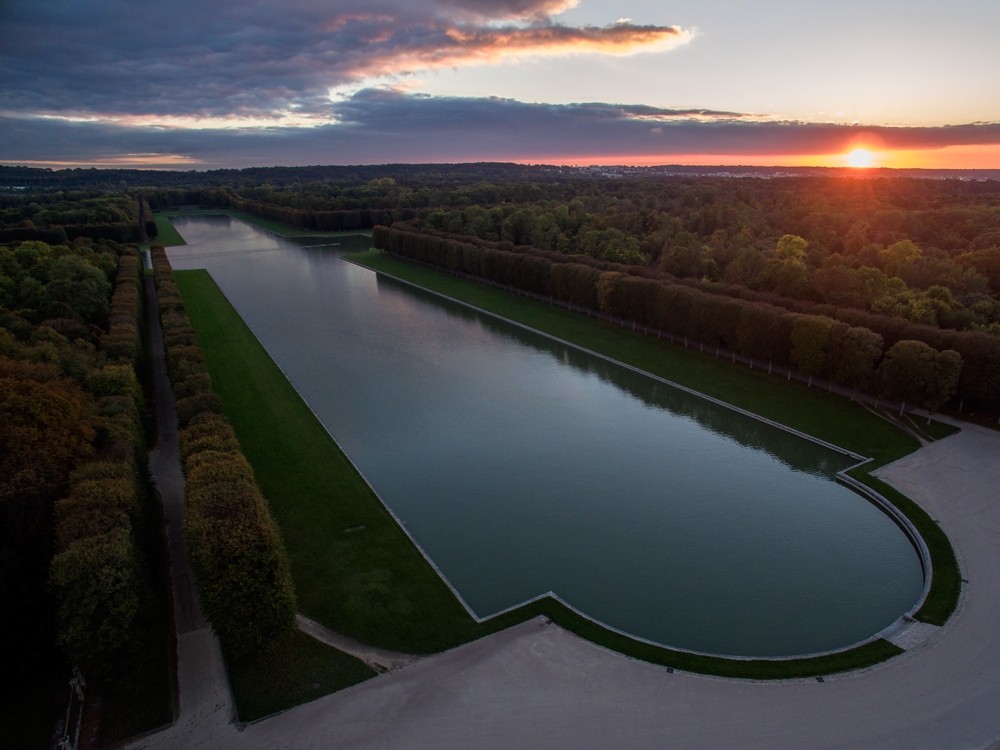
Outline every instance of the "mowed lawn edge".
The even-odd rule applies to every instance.
[[[282,529],[288,547],[301,610],[327,626],[365,642],[415,653],[431,653],[484,636],[539,615],[597,644],[646,661],[676,669],[737,678],[762,679],[803,678],[866,667],[901,653],[900,649],[880,639],[849,650],[825,656],[780,660],[723,658],[683,652],[641,642],[605,628],[581,616],[552,598],[544,597],[482,623],[474,622],[392,519],[376,497],[205,271],[176,271],[179,286],[206,355],[215,386]]]

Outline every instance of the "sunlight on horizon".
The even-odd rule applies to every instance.
[[[852,148],[845,152],[814,154],[776,154],[772,153],[752,154],[713,154],[709,153],[685,154],[582,155],[546,158],[530,158],[510,157],[514,161],[521,163],[551,164],[562,166],[661,166],[668,165],[718,167],[788,167],[847,168],[860,171],[865,167],[875,169],[975,169],[1000,170],[1000,145],[952,146],[935,149],[913,149],[909,150]],[[857,162],[863,158],[872,160],[866,165]]]
[[[866,148],[855,148],[845,154],[843,158],[845,164],[849,167],[859,169],[863,169],[877,166],[876,159],[876,155],[870,150]]]

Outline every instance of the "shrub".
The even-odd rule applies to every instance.
[[[126,528],[117,528],[105,534],[78,539],[53,558],[50,570],[50,581],[58,602],[59,629],[57,640],[74,662],[89,674],[106,678],[111,676],[132,639],[140,604],[138,566],[130,530]]]

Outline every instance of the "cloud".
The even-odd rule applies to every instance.
[[[134,160],[152,166],[160,154],[164,167],[187,165],[197,168],[285,165],[489,161],[550,162],[590,158],[625,162],[639,154],[667,164],[691,154],[773,155],[779,165],[783,157],[840,153],[857,140],[880,143],[883,149],[941,149],[957,146],[1000,146],[1000,123],[978,123],[941,127],[901,128],[794,122],[772,122],[753,115],[701,109],[671,109],[595,102],[559,105],[495,98],[435,97],[385,88],[370,88],[331,105],[332,123],[312,127],[208,128],[199,131],[106,121],[75,121],[60,119],[0,118],[0,163],[112,164]]]
[[[622,55],[669,48],[690,41],[691,33],[675,26],[625,24],[573,27],[554,22],[552,18],[576,4],[573,0],[370,0],[363,5],[345,0],[290,0],[280,3],[246,0],[213,2],[210,9],[200,0],[174,0],[168,3],[127,3],[122,0],[49,0],[45,3],[11,0],[0,5],[0,113],[66,115],[83,117],[141,115],[246,118],[286,117],[290,113],[321,119],[326,116],[331,89],[376,78],[396,78],[420,71],[580,53]]]
[[[459,17],[464,19],[480,21],[548,19],[578,5],[578,0],[439,0],[436,4],[448,13],[448,17]]]

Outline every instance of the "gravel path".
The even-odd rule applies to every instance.
[[[175,401],[168,379],[155,288],[151,277],[144,278],[154,381],[153,406],[157,424],[157,443],[149,458],[150,472],[161,498],[166,519],[176,636],[177,684],[176,721],[160,733],[136,740],[130,747],[149,748],[227,747],[227,736],[236,731],[232,723],[235,714],[220,645],[201,611],[195,582],[189,566],[183,532],[183,507],[184,482],[180,461]]]

